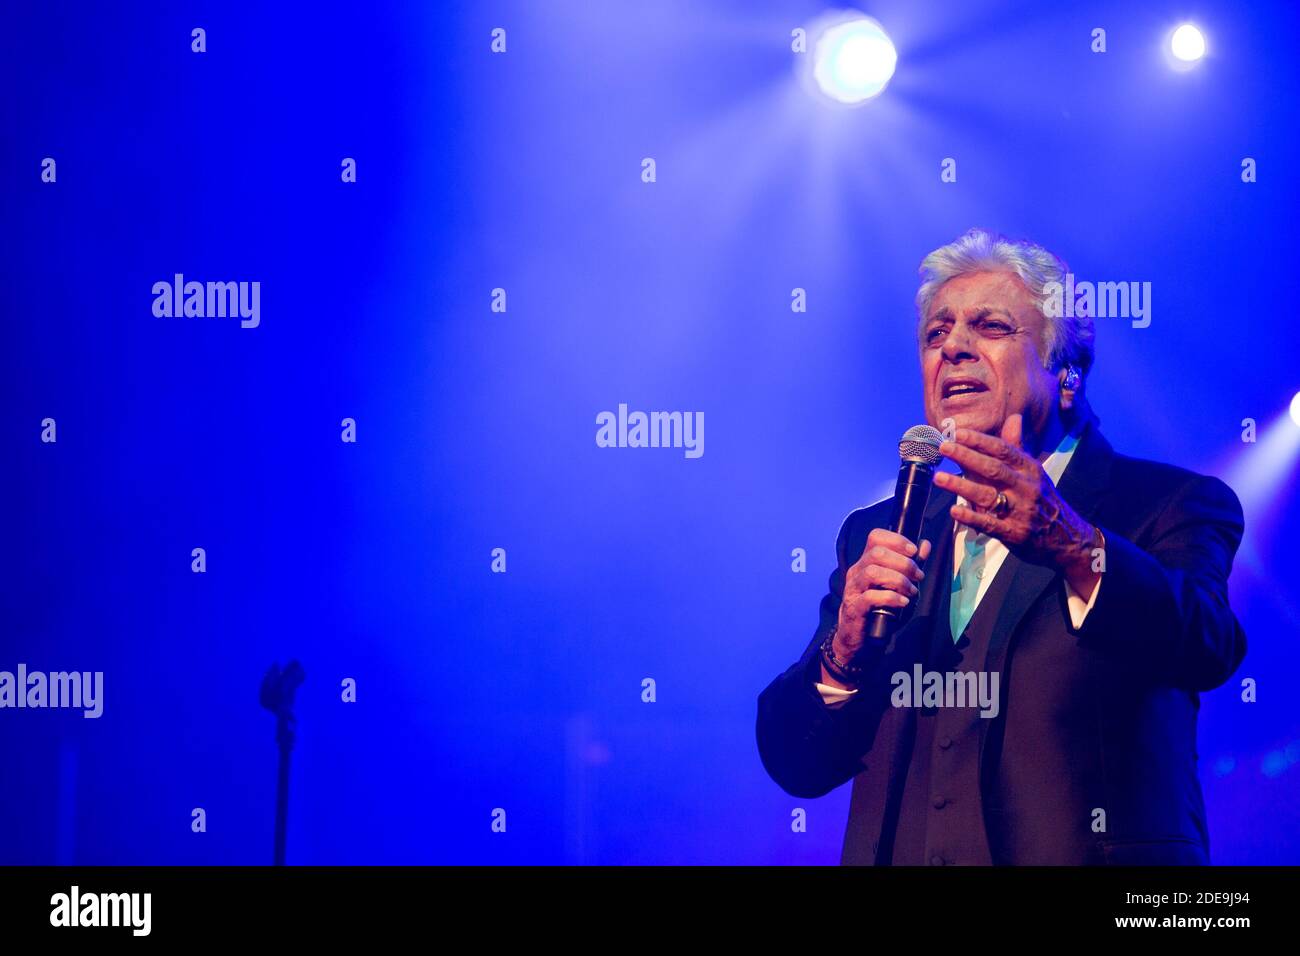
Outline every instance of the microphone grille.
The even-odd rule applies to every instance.
[[[903,435],[899,447],[901,460],[921,462],[928,465],[935,465],[942,457],[937,448],[944,440],[942,433],[930,425],[917,425],[908,429]]]

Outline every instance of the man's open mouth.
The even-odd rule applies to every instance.
[[[947,398],[980,392],[987,391],[987,386],[977,380],[956,378],[944,383],[941,394],[943,398]]]

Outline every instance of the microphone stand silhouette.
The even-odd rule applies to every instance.
[[[297,660],[291,660],[281,672],[278,664],[272,664],[261,683],[260,698],[262,706],[274,713],[277,719],[276,739],[279,750],[279,759],[275,825],[274,866],[285,866],[290,755],[294,740],[295,719],[292,711],[295,693],[305,676],[305,672]]]

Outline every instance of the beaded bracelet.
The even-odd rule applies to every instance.
[[[833,625],[820,647],[822,662],[829,673],[841,682],[855,684],[860,682],[865,672],[865,667],[840,661],[834,654],[833,641],[838,628],[838,623]]]

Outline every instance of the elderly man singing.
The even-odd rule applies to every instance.
[[[768,774],[792,796],[816,797],[854,779],[841,863],[878,865],[1207,864],[1210,844],[1197,767],[1197,694],[1225,683],[1245,657],[1245,636],[1229,605],[1227,581],[1244,526],[1240,503],[1224,482],[1177,467],[1118,454],[1106,440],[1084,394],[1094,355],[1092,319],[1046,307],[1052,283],[1065,284],[1065,263],[1040,246],[973,230],[924,258],[917,297],[919,358],[926,419],[950,437],[938,449],[961,473],[937,472],[917,545],[890,531],[891,500],[856,510],[844,520],[817,630],[798,661],[758,696],[757,747]],[[897,692],[901,684],[922,673],[976,678],[998,692],[995,706]],[[873,608],[896,608],[899,625],[887,639],[872,639],[866,626]]]

